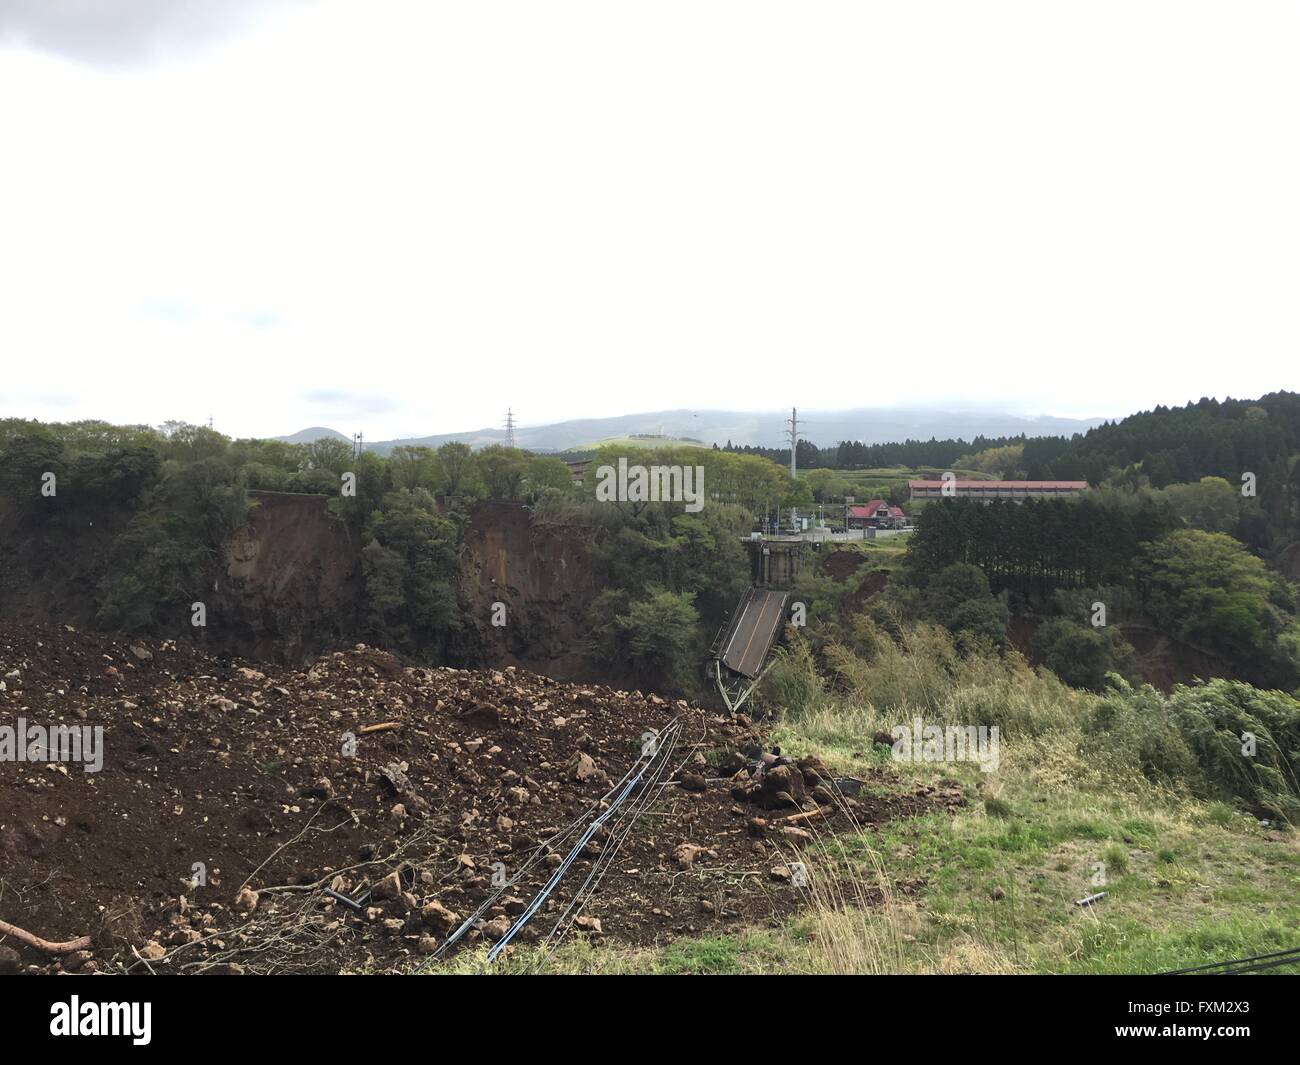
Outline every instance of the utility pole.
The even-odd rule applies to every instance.
[[[786,434],[790,442],[791,451],[790,462],[790,474],[793,482],[797,476],[797,456],[798,428],[797,409],[793,407],[791,417],[788,421]],[[792,505],[791,520],[797,534],[798,524],[797,508]]]
[[[516,447],[515,426],[512,409],[508,408],[506,417],[504,446],[512,449]]]

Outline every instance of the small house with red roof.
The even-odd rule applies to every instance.
[[[906,517],[900,506],[892,505],[881,499],[874,499],[863,505],[852,505],[848,507],[847,520],[849,528],[900,528],[906,524]]]

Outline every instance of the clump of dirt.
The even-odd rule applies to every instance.
[[[27,971],[330,972],[349,966],[389,967],[429,955],[486,902],[461,943],[499,940],[639,765],[654,769],[631,788],[636,817],[602,826],[577,850],[561,884],[519,935],[520,943],[572,929],[595,938],[642,944],[784,918],[804,904],[790,860],[818,834],[848,830],[963,802],[959,792],[899,791],[871,772],[852,782],[837,780],[816,762],[757,756],[762,736],[745,716],[729,719],[654,695],[559,682],[514,668],[479,671],[406,667],[391,655],[362,645],[324,656],[306,670],[214,659],[187,645],[80,633],[67,628],[0,625],[0,731],[64,725],[87,730],[82,763],[19,745],[0,764],[0,919],[50,941],[91,936],[90,948],[56,956],[0,935],[0,963]],[[84,771],[92,747],[102,756],[102,769]],[[581,906],[565,910],[580,887],[588,890]]]

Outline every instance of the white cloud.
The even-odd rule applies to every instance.
[[[0,43],[11,42],[105,67],[128,66],[188,55],[237,31],[255,17],[304,0],[5,0],[0,6]]]
[[[528,422],[662,408],[876,405],[896,401],[985,402],[1010,410],[1087,415],[1300,385],[1296,372],[1300,149],[1290,134],[1300,75],[1290,53],[1300,18],[1291,4],[1098,3],[1070,12],[1035,3],[901,5],[732,3],[380,3],[291,5],[210,31],[177,28],[146,63],[69,62],[29,46],[0,51],[0,349],[5,359],[0,415],[147,421],[207,418],[233,434],[275,434],[322,422],[372,438],[498,425],[508,404]]]

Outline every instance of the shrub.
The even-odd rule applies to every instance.
[[[756,704],[763,709],[799,717],[818,707],[825,698],[825,688],[806,640],[797,634],[787,645],[778,647],[755,695]]]

